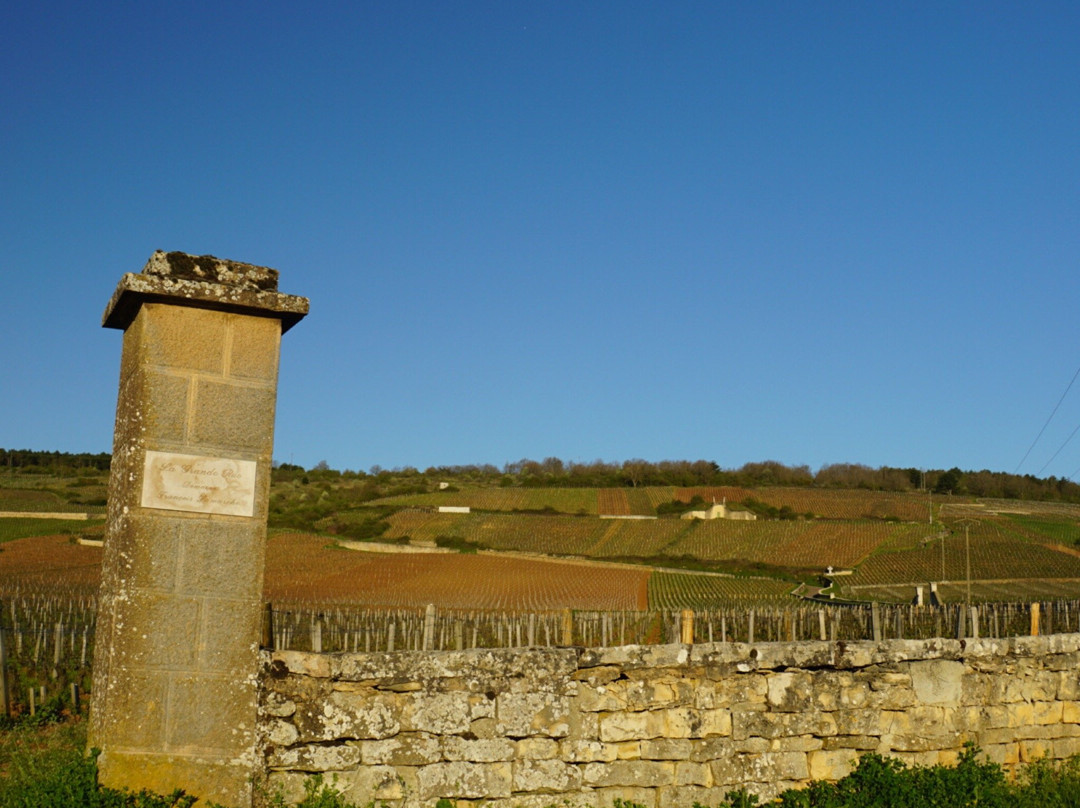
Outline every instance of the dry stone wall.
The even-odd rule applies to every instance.
[[[322,771],[355,801],[380,800],[397,807],[430,806],[445,796],[461,805],[481,801],[496,808],[583,805],[605,808],[617,797],[657,808],[718,803],[729,790],[742,786],[765,797],[816,779],[838,780],[850,771],[861,752],[876,751],[915,764],[953,763],[967,740],[976,742],[990,759],[1008,766],[1043,756],[1062,758],[1080,753],[1080,634],[993,640],[949,640],[824,643],[721,644],[324,655],[288,651],[264,654],[260,693],[260,729],[269,785],[299,800],[305,778]]]

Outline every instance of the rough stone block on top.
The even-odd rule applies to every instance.
[[[283,332],[307,315],[310,303],[306,298],[282,294],[277,291],[278,275],[276,270],[210,256],[195,256],[184,253],[155,251],[140,274],[127,273],[123,276],[103,315],[103,326],[124,329],[133,320],[143,302],[171,302],[192,307],[240,312],[271,317],[280,320]]]

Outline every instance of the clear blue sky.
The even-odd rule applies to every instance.
[[[205,253],[277,268],[283,291],[311,297],[311,314],[283,340],[275,455],[279,460],[357,469],[542,459],[711,459],[728,468],[764,458],[817,467],[831,462],[1014,471],[1080,364],[1080,7],[1073,3],[472,2],[242,3],[55,3],[8,3],[0,14],[0,237],[4,302],[0,333],[0,447],[72,451],[110,450],[121,333],[99,328],[101,311],[123,272],[139,272],[154,249]],[[1071,392],[1020,472],[1067,476],[1080,469],[1080,436],[1041,469],[1080,421],[1080,383]]]

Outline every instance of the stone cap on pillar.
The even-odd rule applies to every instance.
[[[134,319],[142,302],[159,302],[276,318],[280,320],[283,334],[309,312],[309,300],[303,297],[278,293],[278,270],[218,258],[209,255],[195,256],[180,252],[166,252],[155,251],[140,274],[128,273],[123,276],[104,313],[102,327],[126,329]]]

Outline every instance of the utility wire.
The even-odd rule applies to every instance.
[[[1080,430],[1080,425],[1078,425],[1070,434],[1059,448],[1039,471],[1036,476],[1042,475],[1042,473]]]
[[[1080,368],[1079,366],[1072,379],[1040,431],[1014,471],[1014,474],[1018,473],[1020,468],[1026,460],[1042,436],[1045,430],[1053,418],[1073,385],[1080,375]],[[1054,457],[1058,456],[1056,451]],[[1058,453],[1062,450],[1059,448]]]

